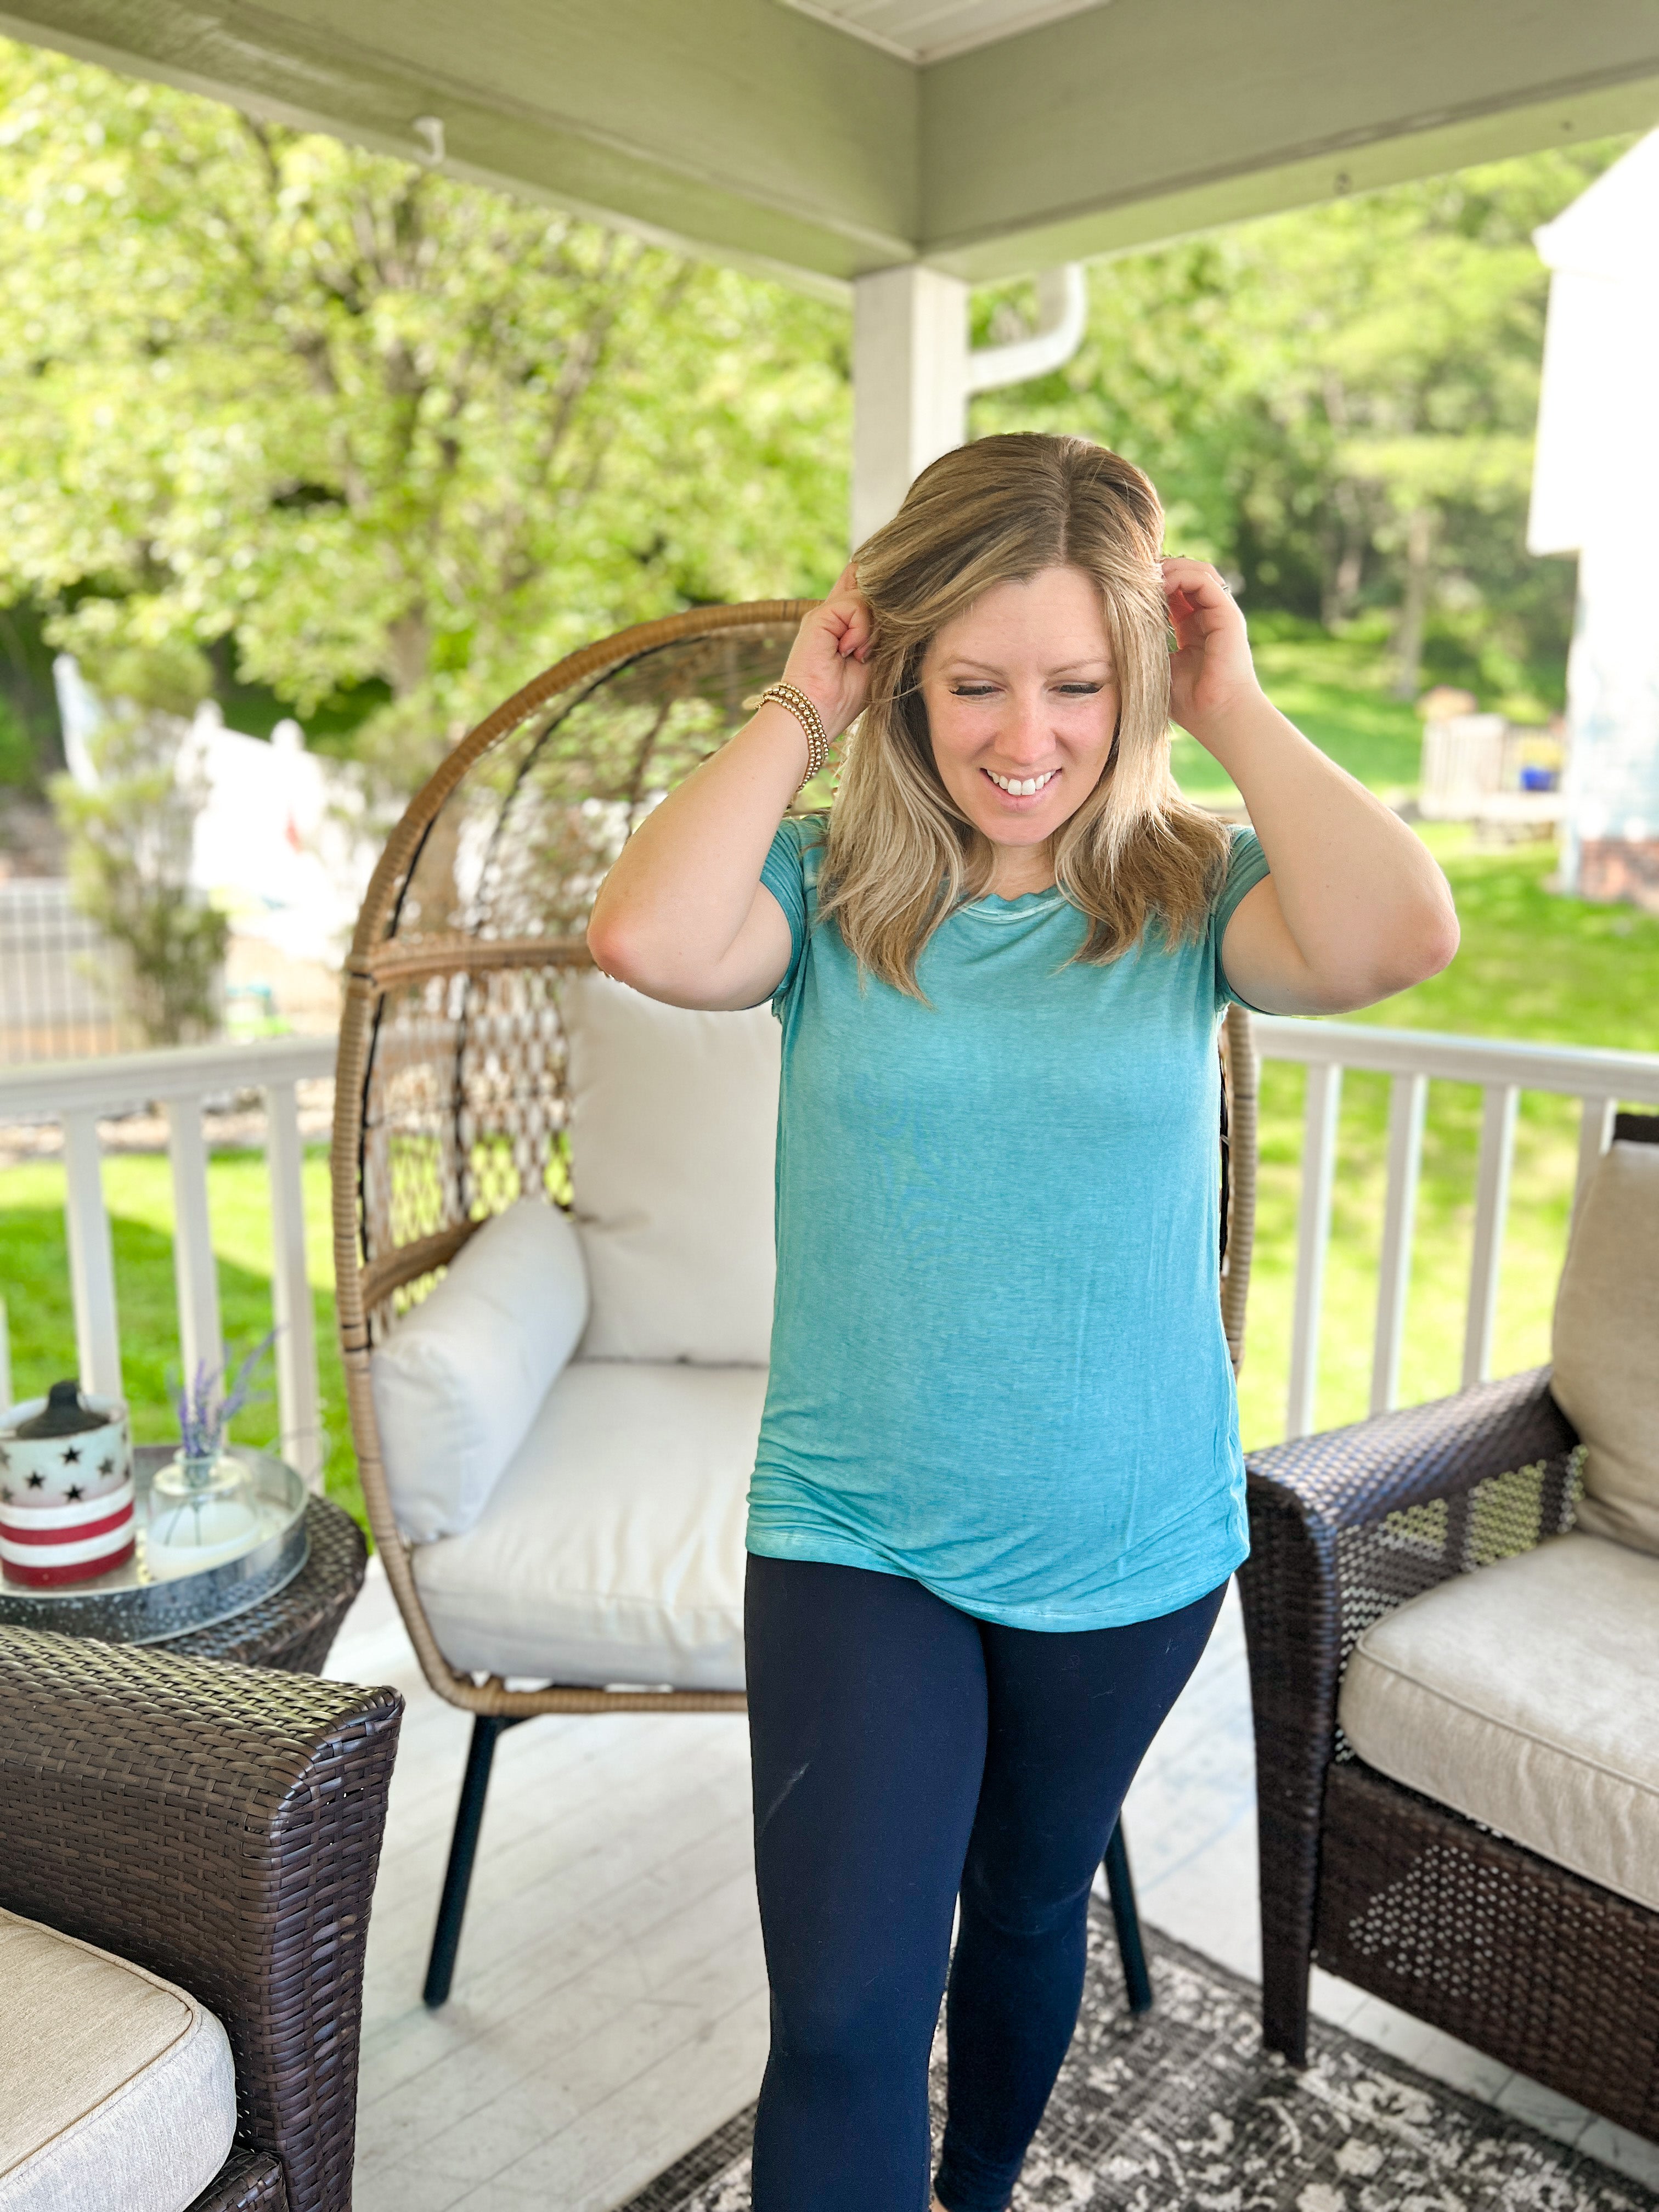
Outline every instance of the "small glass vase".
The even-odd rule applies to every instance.
[[[150,1494],[145,1556],[151,1581],[171,1580],[224,1565],[252,1549],[262,1537],[259,1516],[247,1469],[233,1454],[222,1450],[203,1455],[178,1454],[154,1477]]]

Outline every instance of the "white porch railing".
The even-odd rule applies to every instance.
[[[0,1069],[0,1122],[56,1119],[64,1131],[67,1236],[81,1380],[95,1393],[119,1395],[123,1388],[112,1239],[101,1178],[100,1118],[159,1103],[167,1121],[174,1214],[173,1246],[182,1371],[222,1366],[223,1352],[216,1268],[210,1233],[204,1110],[209,1101],[252,1089],[264,1091],[266,1106],[273,1262],[274,1349],[282,1451],[314,1487],[320,1484],[324,1453],[313,1302],[307,1271],[297,1084],[333,1073],[336,1039],[327,1035],[164,1050]],[[9,1400],[9,1376],[0,1376]]]
[[[306,1267],[296,1083],[332,1073],[334,1039],[308,1036],[0,1069],[0,1121],[55,1118],[64,1128],[67,1221],[80,1375],[94,1390],[118,1394],[122,1377],[111,1238],[100,1175],[100,1117],[155,1101],[168,1119],[175,1219],[174,1249],[182,1366],[223,1360],[216,1276],[210,1230],[203,1107],[212,1097],[257,1087],[268,1103],[278,1410],[284,1455],[317,1482],[323,1455],[312,1300]],[[1485,1097],[1462,1374],[1466,1385],[1488,1376],[1518,1099],[1525,1089],[1576,1097],[1582,1102],[1577,1178],[1580,1191],[1607,1142],[1617,1104],[1659,1109],[1659,1055],[1533,1045],[1332,1022],[1256,1017],[1255,1029],[1263,1058],[1301,1061],[1308,1069],[1286,1435],[1311,1431],[1343,1070],[1377,1071],[1393,1077],[1383,1231],[1377,1288],[1370,1405],[1377,1412],[1396,1404],[1428,1083],[1440,1078],[1479,1085]]]
[[[1609,1139],[1616,1107],[1659,1108],[1659,1054],[1540,1045],[1257,1015],[1253,1026],[1263,1057],[1299,1061],[1308,1067],[1286,1433],[1293,1438],[1313,1431],[1322,1297],[1342,1078],[1345,1068],[1384,1073],[1393,1077],[1384,1215],[1370,1403],[1374,1413],[1395,1406],[1429,1080],[1441,1079],[1480,1085],[1484,1102],[1462,1375],[1463,1387],[1488,1378],[1518,1101],[1523,1089],[1577,1097],[1582,1101],[1575,1205]]]

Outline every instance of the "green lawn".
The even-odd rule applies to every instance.
[[[1425,824],[1423,833],[1451,880],[1463,927],[1462,951],[1447,973],[1356,1018],[1389,1025],[1659,1052],[1659,919],[1552,895],[1543,887],[1555,855],[1541,845],[1482,850],[1462,829]],[[1468,1085],[1432,1085],[1402,1376],[1407,1401],[1442,1394],[1458,1386],[1480,1118],[1480,1094]],[[1388,1081],[1350,1073],[1345,1085],[1321,1363],[1318,1419],[1325,1426],[1366,1411],[1383,1192]],[[1528,1095],[1522,1103],[1494,1348],[1494,1371],[1511,1371],[1547,1358],[1550,1312],[1563,1253],[1576,1158],[1577,1108],[1571,1102]],[[1271,1063],[1264,1070],[1258,1242],[1241,1398],[1246,1443],[1262,1443],[1281,1433],[1287,1376],[1304,1078],[1299,1068]],[[1415,714],[1389,699],[1376,671],[1340,642],[1291,639],[1263,642],[1257,653],[1276,697],[1329,750],[1375,789],[1396,792],[1414,782],[1419,738]],[[129,1393],[140,1438],[168,1434],[163,1369],[176,1359],[167,1165],[161,1157],[114,1156],[106,1163]],[[34,1394],[74,1367],[74,1336],[64,1245],[61,1169],[46,1163],[0,1171],[0,1284],[9,1309],[18,1394]],[[228,1344],[240,1349],[270,1327],[270,1240],[262,1156],[219,1153],[209,1176]],[[335,1339],[326,1162],[318,1151],[305,1164],[308,1245],[314,1282],[330,1491],[361,1513]],[[258,1443],[274,1433],[273,1406],[245,1416],[238,1434]],[[1192,787],[1207,796],[1200,753]]]
[[[104,1184],[112,1226],[125,1377],[137,1441],[161,1441],[177,1434],[167,1392],[167,1374],[178,1366],[169,1164],[164,1155],[114,1154],[105,1159]],[[56,1378],[75,1372],[75,1335],[63,1215],[64,1172],[55,1162],[17,1165],[0,1172],[0,1289],[8,1307],[15,1388],[19,1397],[39,1395]],[[266,1168],[263,1153],[236,1151],[216,1153],[210,1164],[210,1198],[226,1346],[233,1362],[271,1327],[271,1255]],[[362,1516],[336,1332],[327,1159],[323,1147],[308,1150],[303,1170],[308,1271],[313,1285],[328,1492]],[[235,1435],[248,1444],[270,1443],[277,1428],[270,1361],[264,1376],[273,1395],[250,1407],[236,1424]]]
[[[1462,948],[1449,970],[1415,989],[1352,1018],[1390,1026],[1649,1051],[1659,1050],[1659,921],[1625,908],[1594,906],[1545,890],[1556,855],[1548,845],[1480,848],[1462,825],[1420,824],[1419,831],[1449,877],[1462,925]],[[1431,1085],[1401,1387],[1408,1402],[1453,1390],[1459,1384],[1480,1111],[1480,1094],[1469,1085]],[[1322,637],[1284,624],[1255,641],[1256,664],[1274,701],[1333,757],[1381,796],[1393,799],[1416,789],[1422,727],[1413,706],[1393,699],[1374,643]],[[1346,1076],[1321,1352],[1318,1417],[1322,1426],[1359,1417],[1367,1410],[1384,1190],[1388,1079],[1352,1073]],[[1547,1358],[1550,1315],[1565,1245],[1576,1161],[1578,1111],[1575,1103],[1532,1094],[1522,1099],[1494,1345],[1494,1372],[1511,1371]],[[1294,1066],[1268,1064],[1263,1073],[1260,1216],[1241,1409],[1247,1443],[1264,1443],[1281,1433],[1288,1373],[1304,1077]],[[1237,801],[1232,784],[1193,739],[1177,739],[1176,770],[1187,794],[1211,804]]]
[[[1428,837],[1452,884],[1463,930],[1460,955],[1443,975],[1352,1019],[1382,1026],[1659,1052],[1659,919],[1550,894],[1543,886],[1555,854],[1543,845],[1480,850],[1466,831],[1433,824]],[[1407,1402],[1443,1394],[1458,1387],[1480,1117],[1480,1095],[1472,1085],[1431,1084],[1401,1382]],[[1345,1081],[1321,1358],[1318,1417],[1322,1426],[1361,1417],[1367,1407],[1384,1188],[1389,1082],[1382,1077],[1349,1073]],[[1494,1342],[1494,1372],[1510,1372],[1547,1358],[1551,1310],[1565,1247],[1577,1156],[1578,1109],[1574,1101],[1522,1094]],[[1288,1368],[1304,1079],[1299,1068],[1268,1062],[1263,1073],[1260,1215],[1241,1405],[1246,1441],[1261,1443],[1281,1433]]]
[[[1385,1026],[1659,1052],[1659,921],[1621,907],[1593,906],[1545,890],[1557,856],[1544,844],[1484,848],[1460,825],[1419,825],[1453,886],[1463,932],[1459,957],[1441,976],[1352,1018]],[[1257,664],[1274,702],[1333,757],[1381,796],[1392,799],[1413,793],[1419,779],[1422,726],[1413,706],[1389,696],[1386,667],[1372,640],[1329,638],[1289,623],[1267,623],[1254,642]],[[1451,1391],[1459,1384],[1480,1114],[1480,1093],[1470,1086],[1435,1083],[1431,1088],[1401,1386],[1407,1402]],[[1367,1409],[1384,1190],[1389,1084],[1385,1077],[1346,1076],[1322,1340],[1318,1416],[1322,1426],[1361,1417]],[[1547,1358],[1551,1308],[1565,1247],[1577,1154],[1578,1110],[1575,1103],[1533,1094],[1522,1099],[1494,1345],[1494,1372],[1511,1371]],[[1260,1214],[1240,1410],[1247,1443],[1264,1443],[1281,1433],[1288,1373],[1304,1079],[1299,1068],[1269,1063],[1263,1074]],[[1204,750],[1184,736],[1176,739],[1176,772],[1188,795],[1211,804],[1236,802],[1236,790]]]
[[[1259,625],[1263,634],[1253,636],[1253,654],[1264,686],[1280,709],[1344,769],[1387,799],[1415,790],[1419,776],[1423,726],[1413,706],[1389,696],[1387,664],[1372,638],[1334,638],[1309,626],[1281,620]],[[1212,757],[1191,738],[1178,733],[1175,745],[1175,773],[1186,794],[1205,805],[1237,805],[1237,790]]]

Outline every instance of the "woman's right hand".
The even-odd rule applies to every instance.
[[[691,1008],[728,1009],[753,1007],[774,994],[792,958],[792,933],[783,908],[759,878],[780,823],[793,798],[808,749],[799,723],[783,705],[770,702],[639,823],[599,890],[586,937],[602,970],[659,1001]],[[830,740],[841,737],[864,708],[871,684],[865,663],[874,637],[871,611],[849,563],[828,599],[805,617],[784,673],[815,704]]]
[[[849,562],[828,598],[805,617],[790,653],[783,678],[803,690],[817,707],[830,741],[838,738],[859,716],[866,703],[870,680],[866,663],[874,638],[871,606],[859,589],[854,565]]]

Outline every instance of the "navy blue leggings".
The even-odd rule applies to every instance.
[[[1122,1627],[1066,1634],[1012,1629],[971,1618],[908,1579],[847,1566],[749,1557],[745,1613],[758,1889],[771,1995],[771,2047],[757,2118],[753,2174],[754,2212],[926,2212],[929,2194],[928,2059],[948,1967],[948,2119],[935,2188],[948,2212],[1002,2212],[1073,2035],[1084,1981],[1088,1893],[1128,1783],[1208,1639],[1225,1585],[1173,1614]],[[953,1960],[950,1933],[958,1891],[962,1917]]]

